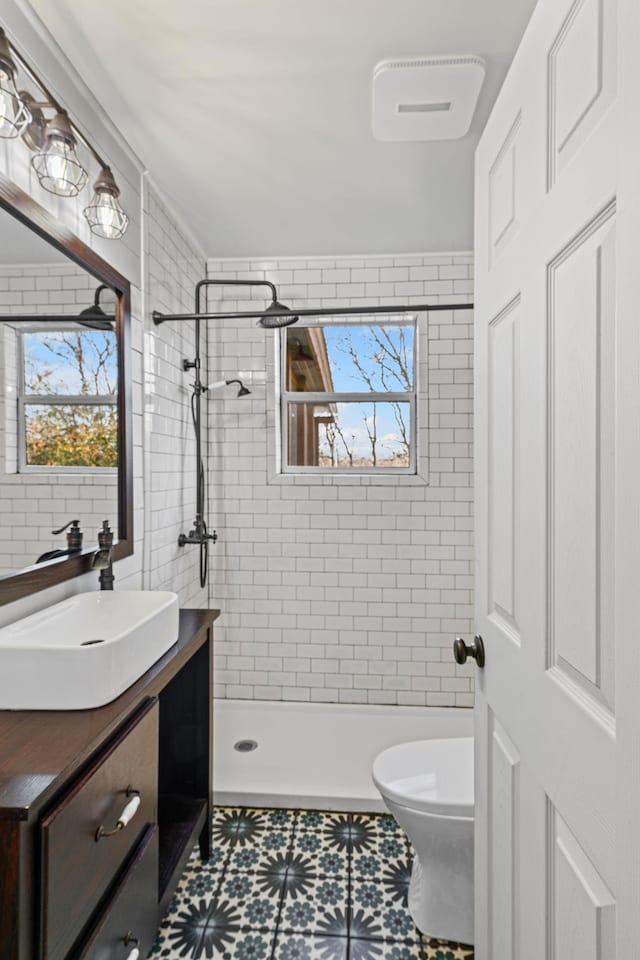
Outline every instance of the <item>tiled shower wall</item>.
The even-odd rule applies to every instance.
[[[233,389],[208,395],[211,498],[209,517],[221,537],[214,551],[210,600],[225,611],[216,630],[217,691],[219,697],[380,704],[471,706],[473,698],[471,669],[453,664],[452,642],[456,634],[471,635],[473,614],[472,545],[472,314],[467,311],[428,314],[426,353],[427,374],[419,383],[426,418],[428,471],[425,479],[278,476],[275,468],[275,334],[257,328],[254,320],[210,321],[208,377],[213,381],[240,375],[251,387],[252,396],[237,400]],[[459,302],[472,300],[472,256],[447,255],[260,261],[209,261],[208,276],[238,279],[267,279],[277,284],[281,300],[293,307]],[[237,287],[211,292],[209,308],[249,309],[265,301],[259,288],[237,300]]]

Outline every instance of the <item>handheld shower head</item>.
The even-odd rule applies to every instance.
[[[270,305],[265,311],[258,321],[258,325],[266,329],[282,328],[290,325],[298,321],[299,317],[292,312],[289,308],[281,303],[275,298]],[[273,314],[280,314],[284,311],[286,316],[273,316]]]
[[[233,384],[238,384],[239,386],[237,397],[247,396],[251,394],[251,392],[240,379],[234,378],[236,379],[222,380],[208,384],[204,389],[211,391]]]

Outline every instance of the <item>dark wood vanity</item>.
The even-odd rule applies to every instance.
[[[182,610],[178,642],[133,685],[111,704],[90,711],[0,711],[0,960],[144,960],[193,845],[198,841],[203,858],[210,854],[212,786],[212,664],[213,624],[219,612],[207,610]],[[115,827],[125,808],[133,816],[124,828]]]

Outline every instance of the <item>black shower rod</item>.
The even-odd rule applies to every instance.
[[[381,305],[369,306],[298,308],[269,311],[271,318],[282,317],[289,317],[293,313],[298,317],[342,316],[347,315],[391,314],[459,310],[473,310],[474,303],[439,303],[435,304]],[[250,318],[261,319],[265,314],[264,308],[251,311],[229,312],[167,314],[159,311],[153,311],[153,320],[156,325],[169,321],[218,320],[242,318]]]

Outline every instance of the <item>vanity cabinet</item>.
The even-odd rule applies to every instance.
[[[131,687],[110,705],[87,711],[0,711],[0,960],[144,960],[194,843],[199,842],[202,857],[210,855],[212,786],[212,662],[213,624],[218,611],[181,610],[179,641]]]

